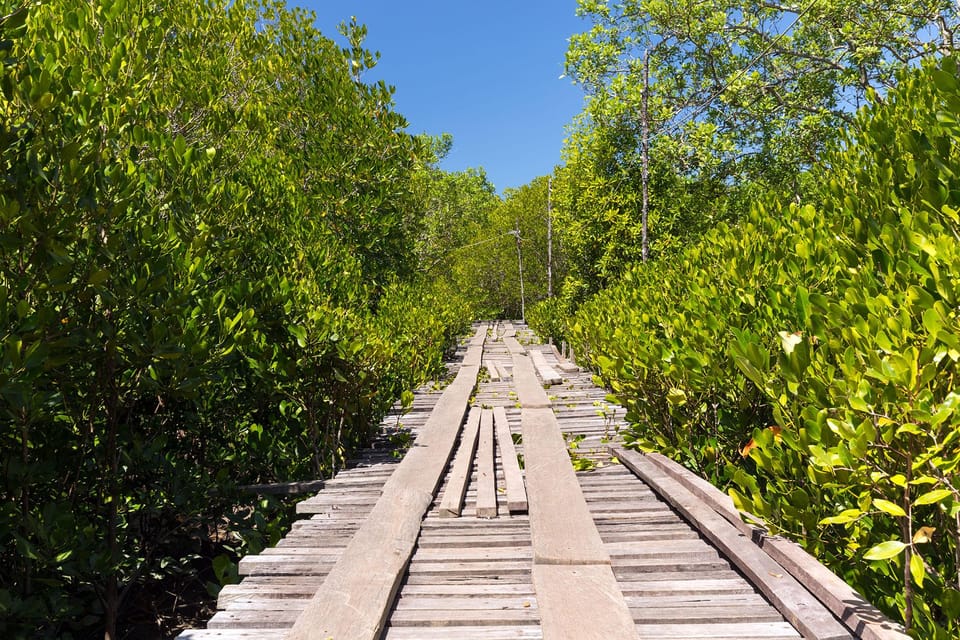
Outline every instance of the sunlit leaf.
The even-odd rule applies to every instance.
[[[906,517],[906,512],[899,506],[894,503],[883,499],[875,498],[872,502],[875,507],[888,514],[899,517]]]
[[[902,552],[908,546],[904,543],[899,541],[886,541],[874,546],[865,553],[864,559],[869,560],[885,560],[894,557]]]

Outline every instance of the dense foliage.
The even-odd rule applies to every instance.
[[[149,581],[192,569],[188,552],[227,517],[263,523],[255,504],[243,509],[230,498],[236,484],[329,476],[350,448],[364,442],[395,397],[440,370],[443,351],[472,315],[455,291],[419,281],[415,239],[422,234],[424,203],[416,179],[431,156],[420,140],[404,133],[404,119],[392,110],[391,89],[361,79],[376,57],[362,48],[363,28],[355,24],[343,29],[350,44],[343,50],[312,28],[312,17],[271,0],[167,0],[147,3],[118,0],[1,1],[0,6],[0,173],[0,562],[0,632],[5,636],[83,637],[90,633],[117,637],[131,590]]]
[[[823,0],[795,3],[744,0],[578,0],[578,14],[590,22],[589,28],[571,38],[567,56],[567,74],[587,92],[586,108],[572,125],[564,150],[565,166],[558,180],[558,214],[574,277],[567,284],[577,300],[608,285],[641,256],[641,216],[644,131],[648,142],[650,251],[653,256],[674,253],[718,223],[737,221],[764,192],[776,191],[785,199],[809,197],[810,185],[804,170],[819,159],[838,129],[852,123],[852,115],[873,89],[882,93],[892,86],[895,73],[938,51],[955,51],[954,35],[960,21],[960,10],[953,0]]]
[[[565,253],[558,240],[554,239],[552,251],[548,250],[548,207],[550,180],[547,176],[539,177],[518,189],[506,189],[502,198],[498,197],[482,170],[470,170],[460,173],[435,172],[432,205],[428,212],[428,230],[433,230],[423,245],[430,260],[425,261],[427,273],[433,278],[440,279],[472,301],[480,318],[520,318],[538,302],[548,297],[548,261],[551,266],[553,282],[559,282],[566,274]]]
[[[621,282],[584,304],[570,332],[578,353],[588,359],[628,410],[638,446],[664,451],[727,486],[740,507],[758,514],[798,540],[888,612],[900,616],[919,638],[957,638],[960,609],[960,417],[956,383],[960,365],[960,321],[957,311],[960,271],[960,83],[956,58],[948,57],[900,75],[898,87],[857,114],[847,139],[811,170],[810,178],[818,187],[810,204],[784,203],[771,196],[738,226],[719,225],[678,256],[629,270]]]

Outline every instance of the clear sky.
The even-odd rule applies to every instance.
[[[483,167],[498,191],[524,185],[537,176],[549,174],[558,163],[566,126],[581,109],[584,94],[566,78],[561,78],[568,37],[589,25],[575,16],[576,0],[488,0],[484,2],[448,0],[287,0],[290,6],[299,6],[316,12],[318,28],[329,37],[336,37],[336,26],[354,15],[369,28],[366,48],[382,53],[378,66],[366,76],[371,80],[381,79],[396,87],[396,109],[410,122],[409,133],[453,134],[455,146],[441,167],[452,172],[471,167]]]

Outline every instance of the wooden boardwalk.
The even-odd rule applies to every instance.
[[[183,631],[181,640],[232,639],[477,639],[536,638],[576,640],[598,638],[774,640],[791,638],[905,640],[907,636],[825,568],[796,547],[743,523],[725,495],[663,457],[619,449],[624,409],[608,402],[589,374],[560,359],[552,347],[537,344],[522,324],[482,325],[458,353],[454,380],[443,390],[426,388],[418,392],[411,412],[399,418],[415,439],[405,457],[386,437],[297,508],[306,515],[276,547],[240,562],[241,584],[224,587],[207,629]],[[395,428],[397,414],[384,420],[384,431]],[[593,467],[575,473],[571,451],[581,467]]]

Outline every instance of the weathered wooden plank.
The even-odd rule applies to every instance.
[[[184,631],[177,636],[177,640],[282,640],[287,632],[285,628],[277,628],[275,629],[258,629],[254,630],[244,629],[229,630],[223,629],[192,629]]]
[[[419,548],[415,557],[417,562],[465,561],[514,560],[530,560],[532,556],[530,545],[503,547],[490,547],[483,545],[482,541],[477,545],[471,545],[467,543],[459,548],[431,547]]]
[[[468,595],[429,595],[415,596],[406,594],[397,601],[396,610],[419,610],[423,611],[451,609],[462,610],[480,610],[495,611],[511,609],[536,610],[537,602],[532,593],[523,595],[505,594],[480,594],[472,593]]]
[[[844,581],[800,547],[791,541],[781,538],[761,536],[761,548],[776,561],[787,569],[839,618],[856,636],[865,640],[908,640],[909,636],[904,631],[903,627],[893,622]]]
[[[532,543],[536,562],[543,564],[609,564],[610,560],[579,486],[553,412],[549,408],[539,409],[523,409],[521,419]]]
[[[574,363],[567,360],[557,349],[556,345],[552,344],[550,346],[558,362],[557,367],[562,371],[569,373],[575,373],[580,371],[580,368]]]
[[[497,516],[496,482],[494,463],[494,434],[492,409],[482,409],[481,414],[476,464],[477,472],[477,480],[476,514],[477,518],[493,518]]]
[[[500,374],[496,365],[490,361],[485,364],[485,368],[488,374],[489,378],[491,382],[499,382],[501,378]]]
[[[535,349],[530,349],[529,353],[535,368],[544,384],[549,385],[560,384],[562,381],[562,376],[551,366],[547,363],[543,353]]]
[[[644,581],[630,581],[620,580],[619,584],[626,598],[635,597],[657,597],[679,595],[687,598],[702,595],[744,595],[755,596],[756,592],[751,585],[738,575],[726,571],[719,577],[709,577],[698,575],[685,580],[669,579],[667,575],[651,576],[651,579]],[[676,578],[676,573],[668,576]]]
[[[373,639],[379,636],[420,531],[420,523],[428,508],[453,451],[478,374],[486,331],[484,324],[477,329],[456,377],[445,390],[412,447],[385,484],[383,494],[357,532],[322,586],[295,623],[286,639],[299,640],[332,636],[338,640]]]
[[[796,544],[783,538],[769,536],[763,531],[745,522],[729,497],[710,483],[674,461],[660,454],[647,454],[647,458],[693,493],[754,541],[829,608],[834,615],[859,637],[865,640],[907,640],[908,637],[901,626],[893,622],[838,576]],[[749,518],[756,521],[758,517],[748,514]]]
[[[540,610],[543,635],[546,640],[608,638],[637,638],[633,621],[610,565],[610,560],[593,520],[571,464],[566,446],[548,398],[537,380],[533,365],[528,357],[514,352],[514,382],[522,406],[521,421],[534,563],[532,576]]]
[[[849,631],[814,597],[782,567],[755,545],[728,521],[653,463],[637,452],[617,448],[613,452],[621,461],[676,508],[684,517],[695,524],[702,534],[721,550],[770,601],[805,637],[821,640],[845,640],[853,637]]]
[[[390,627],[413,626],[440,626],[444,627],[474,625],[497,626],[511,626],[528,624],[532,625],[538,622],[538,612],[535,608],[510,607],[501,609],[489,610],[471,608],[467,609],[449,608],[431,610],[421,609],[398,609],[393,612],[390,619]]]
[[[385,636],[385,640],[449,640],[453,639],[486,640],[540,640],[543,636],[539,626],[533,625],[524,625],[520,626],[504,626],[500,627],[482,626],[426,627],[390,627]]]
[[[598,640],[639,638],[631,613],[609,566],[599,565],[553,565],[535,564],[533,568],[533,582],[539,606],[542,632],[545,640]]]
[[[301,612],[297,610],[286,611],[224,610],[218,612],[209,620],[207,625],[208,629],[263,629],[290,628]]]
[[[467,545],[481,544],[485,547],[500,547],[505,546],[510,547],[523,545],[530,546],[530,534],[509,534],[503,535],[494,533],[488,534],[482,533],[476,535],[462,534],[454,536],[433,536],[426,538],[422,536],[418,543],[418,549],[422,551],[427,549],[440,548],[458,548]]]
[[[242,485],[238,487],[240,491],[262,495],[300,495],[319,491],[324,488],[325,481],[321,480],[315,480],[313,481],[306,481],[279,483],[262,484]]]
[[[448,476],[447,483],[439,508],[439,517],[456,517],[460,515],[471,474],[471,469],[476,451],[480,422],[480,410],[471,410],[468,415],[467,424],[461,435],[460,446],[456,455],[453,466]]]
[[[509,336],[505,336],[503,340],[504,343],[507,347],[508,351],[512,354],[522,354],[526,353],[526,349],[513,337]]]
[[[799,639],[801,637],[789,623],[784,622],[778,623],[762,622],[760,623],[739,623],[667,624],[645,623],[637,625],[637,631],[644,640],[764,640]]]
[[[670,606],[659,603],[637,603],[631,598],[626,599],[635,622],[640,623],[649,622],[662,624],[721,623],[783,623],[783,618],[778,611],[762,600],[758,604],[744,605],[735,605],[727,603],[693,602],[676,606]]]
[[[499,576],[523,574],[530,574],[530,559],[516,560],[464,561],[441,561],[437,562],[421,561],[415,558],[410,564],[410,574],[416,573],[422,576],[433,574],[440,575],[459,574],[460,577],[483,575],[484,576]]]
[[[506,412],[503,407],[495,407],[493,411],[496,430],[496,437],[503,469],[508,509],[512,513],[520,513],[527,512],[528,508],[527,495],[522,472],[520,468],[517,453],[513,441]]]
[[[534,592],[531,584],[467,583],[469,584],[425,584],[421,585],[409,584],[404,585],[399,602],[408,597],[420,596],[433,597],[449,596],[454,597],[458,596],[483,598],[495,596],[510,597],[522,597],[533,598]]]
[[[514,365],[513,374],[514,384],[518,400],[523,409],[544,408],[550,407],[551,403],[546,393],[537,378],[533,364],[528,356],[521,354],[513,354],[513,361]]]

